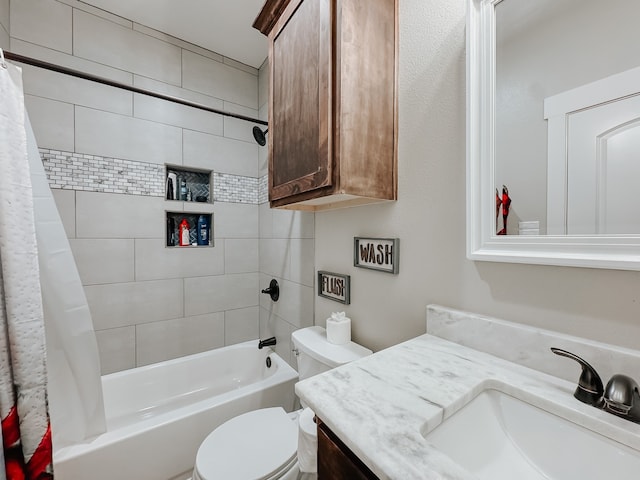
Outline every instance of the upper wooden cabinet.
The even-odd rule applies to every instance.
[[[317,210],[364,204],[397,199],[397,0],[267,0],[253,26],[269,37],[269,197],[271,206],[304,210]]]

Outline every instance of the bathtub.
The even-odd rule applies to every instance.
[[[190,477],[199,445],[211,431],[228,419],[254,409],[281,405],[287,412],[294,408],[294,385],[298,378],[297,372],[269,348],[258,349],[256,340],[108,375],[102,376],[107,424],[107,432],[86,443],[54,450],[54,469],[56,480],[176,480]],[[267,368],[267,357],[271,358],[271,366]]]

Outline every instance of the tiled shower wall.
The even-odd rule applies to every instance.
[[[9,35],[9,20],[10,16],[9,13],[9,0],[0,0],[0,48],[4,49],[8,49],[10,44]]]
[[[303,233],[295,234],[291,243],[313,240],[313,218],[287,212],[263,213],[263,153],[251,137],[252,124],[31,67],[23,66],[26,105],[85,289],[97,335],[103,374],[238,342],[274,332],[279,336],[286,330],[313,323],[312,279],[292,278],[291,263],[302,264],[313,271],[313,252],[303,258],[307,248],[288,249],[286,257],[267,258],[272,250],[262,247],[262,224],[270,224],[269,239],[287,240],[292,222],[304,223]],[[254,117],[259,116],[258,70],[74,0],[13,0],[10,6],[10,51],[140,87]],[[165,210],[213,213],[214,247],[193,249],[165,248]],[[213,170],[214,205],[164,200],[164,164]],[[264,304],[258,290],[269,285],[262,272],[281,273],[283,293],[278,310]],[[4,17],[5,0],[0,0],[0,23]]]

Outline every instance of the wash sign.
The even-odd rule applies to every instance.
[[[399,239],[395,238],[376,238],[354,237],[354,266],[382,271],[393,274],[397,274],[399,270]]]

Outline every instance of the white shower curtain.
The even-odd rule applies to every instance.
[[[99,360],[95,335],[85,295],[64,229],[47,181],[28,116],[24,113],[22,127],[26,140],[26,158],[9,158],[12,163],[27,163],[32,185],[32,191],[13,191],[8,195],[19,196],[32,196],[38,254],[40,281],[46,336],[48,397],[54,446],[55,450],[90,439],[106,430]],[[19,68],[9,65],[14,78],[12,95],[20,98],[20,107],[23,111],[21,72]],[[19,115],[13,111],[10,115],[6,108],[7,99],[4,93],[0,100],[0,111],[5,111],[11,117]],[[0,153],[11,139],[7,138],[0,141]]]

